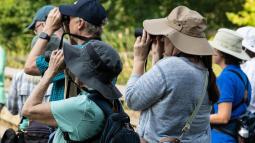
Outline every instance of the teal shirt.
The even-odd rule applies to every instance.
[[[4,92],[4,76],[5,62],[6,58],[5,60],[5,53],[4,49],[0,47],[0,104],[5,104],[5,100],[6,100]]]
[[[80,141],[82,141],[90,138],[97,134],[97,133],[103,129],[104,125],[104,114],[102,110],[92,101],[86,96],[89,94],[83,94],[76,97],[72,97],[68,99],[57,101],[52,101],[51,104],[51,111],[55,120],[56,120],[58,128],[54,137],[53,143],[66,143],[63,136],[62,131],[64,132],[68,132],[69,136],[71,140]]]
[[[65,88],[64,84],[65,84],[64,72],[61,72],[57,74],[52,80],[53,85],[51,94],[50,99],[50,101],[55,101],[62,100],[64,97],[64,86]],[[48,67],[48,62],[45,61],[45,57],[42,55],[38,57],[37,56],[36,63],[37,67],[39,70],[41,74],[42,76],[47,69]]]
[[[56,101],[64,99],[64,93],[65,81],[64,72],[61,72],[59,73],[53,78],[52,83],[53,83],[51,96],[50,97],[50,101]],[[44,73],[47,69],[49,64],[48,63],[45,59],[45,56],[41,55],[42,56],[37,57],[36,61],[36,65],[39,70],[42,76]],[[72,45],[78,48],[83,48],[87,42],[83,43],[85,44],[79,45]],[[52,45],[51,43],[50,45]]]

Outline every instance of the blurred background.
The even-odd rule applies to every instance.
[[[218,28],[222,27],[226,27],[234,29],[240,26],[247,25],[255,25],[255,0],[101,0],[108,13],[109,19],[108,23],[105,27],[103,36],[103,40],[111,45],[119,51],[124,64],[123,72],[122,73],[118,80],[118,84],[125,84],[131,72],[132,66],[132,52],[134,40],[134,29],[138,27],[142,27],[143,20],[147,19],[163,17],[167,16],[173,8],[180,5],[184,5],[201,13],[207,20],[208,25],[207,32],[208,39],[212,37]],[[0,44],[5,50],[7,54],[7,66],[14,68],[23,68],[26,57],[31,48],[30,44],[33,36],[32,32],[25,29],[30,23],[36,11],[42,6],[50,4],[57,6],[61,4],[71,4],[75,2],[75,0],[0,0]],[[216,67],[216,73],[219,73],[219,69]]]
[[[132,67],[133,44],[135,40],[134,35],[134,29],[142,26],[142,20],[162,17],[166,17],[175,6],[184,5],[201,13],[207,19],[208,27],[206,32],[209,39],[213,37],[218,28],[224,27],[234,29],[234,30],[239,27],[248,25],[255,26],[255,0],[101,0],[108,13],[108,23],[105,27],[102,39],[117,49],[120,54],[124,67],[122,72],[118,79],[118,85],[125,85],[131,73]],[[57,6],[64,4],[71,4],[75,2],[75,0],[0,0],[0,46],[4,48],[6,52],[7,62],[5,76],[5,86],[7,91],[10,84],[12,75],[23,68],[26,58],[31,48],[31,42],[34,35],[32,31],[25,30],[26,28],[31,22],[37,10],[42,6],[51,4]],[[20,121],[19,116],[12,116],[6,109],[0,113],[0,137],[4,130],[11,127],[16,128]],[[132,117],[131,124],[136,125],[138,121],[139,113],[126,110],[127,113]],[[219,67],[214,66],[214,70],[217,75],[221,72]],[[150,61],[147,66],[150,66]]]

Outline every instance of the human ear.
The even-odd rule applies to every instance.
[[[79,20],[78,29],[81,30],[85,28],[86,26],[87,28],[87,26],[86,22],[80,19]]]

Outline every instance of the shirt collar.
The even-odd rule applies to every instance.
[[[240,65],[234,65],[230,64],[232,65],[227,65],[224,69],[224,70],[233,69],[240,69]]]

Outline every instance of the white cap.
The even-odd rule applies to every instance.
[[[255,27],[247,26],[246,27],[242,27],[238,29],[237,30],[236,32],[243,37],[242,46],[255,53]]]

